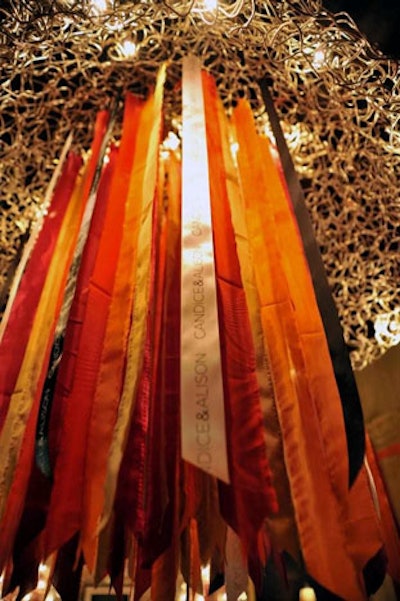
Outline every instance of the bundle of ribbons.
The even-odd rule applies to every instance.
[[[211,562],[211,574],[224,575],[228,601],[235,601],[246,590],[249,576],[262,596],[264,567],[272,556],[285,580],[283,556],[290,556],[300,567],[301,574],[319,588],[348,601],[365,600],[377,564],[399,581],[399,542],[383,484],[368,440],[367,453],[359,403],[341,334],[329,330],[326,289],[309,224],[292,196],[288,167],[268,138],[257,133],[249,104],[241,99],[228,119],[219,99],[214,81],[193,57],[184,58],[182,82],[182,152],[161,152],[165,69],[161,69],[154,92],[145,100],[126,95],[120,144],[110,143],[114,117],[104,110],[97,117],[93,142],[87,161],[66,150],[51,184],[49,208],[17,271],[2,324],[0,354],[0,568],[11,589],[25,567],[54,557],[55,573],[62,568],[63,550],[74,541],[71,571],[83,561],[98,583],[107,573],[120,593],[127,559],[137,601],[151,588],[151,600],[175,600],[178,573],[188,584],[188,599],[201,592],[201,566]]]

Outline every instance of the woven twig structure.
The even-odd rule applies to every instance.
[[[0,285],[4,286],[15,255],[31,225],[43,209],[44,194],[64,142],[71,129],[74,133],[74,145],[81,150],[89,148],[95,112],[122,99],[127,89],[142,95],[152,86],[159,66],[167,60],[166,130],[179,131],[181,56],[190,52],[201,57],[205,66],[217,79],[219,90],[228,111],[240,95],[250,98],[260,129],[267,125],[258,82],[267,76],[276,107],[302,184],[355,369],[363,367],[396,342],[400,327],[398,303],[400,216],[399,190],[400,154],[400,65],[372,49],[348,15],[327,13],[319,0],[255,1],[241,0],[220,2],[214,11],[198,0],[168,2],[163,0],[104,3],[102,11],[89,1],[42,1],[26,0],[0,3],[0,57],[1,67],[0,120]]]

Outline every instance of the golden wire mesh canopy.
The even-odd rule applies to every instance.
[[[167,129],[179,129],[181,57],[190,52],[201,57],[204,65],[217,79],[219,90],[228,110],[238,96],[249,97],[261,129],[268,127],[258,83],[265,76],[268,80],[275,104],[302,185],[355,368],[361,368],[399,340],[400,318],[398,305],[399,259],[400,84],[399,65],[374,51],[348,15],[327,13],[319,0],[218,0],[200,0],[76,1],[26,0],[0,3],[0,51],[2,88],[0,98],[0,181],[1,185],[0,250],[0,285],[5,283],[10,266],[31,224],[40,213],[47,184],[67,135],[73,130],[75,146],[88,148],[96,110],[110,106],[128,90],[143,94],[152,86],[160,63],[168,62],[166,103]]]

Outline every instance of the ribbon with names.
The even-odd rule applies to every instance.
[[[221,363],[212,225],[204,103],[200,62],[196,57],[190,56],[183,59],[182,117],[183,137],[182,150],[182,264],[181,287],[181,422],[182,458],[223,481],[229,482],[223,386]]]

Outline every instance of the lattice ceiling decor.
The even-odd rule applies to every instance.
[[[140,0],[131,2],[45,1],[23,0],[0,3],[0,57],[1,65],[0,122],[0,286],[4,281],[19,245],[42,209],[45,191],[67,135],[73,130],[75,147],[88,149],[95,112],[123,98],[126,89],[143,95],[154,82],[156,70],[166,60],[168,64],[166,130],[179,130],[181,57],[188,52],[201,56],[205,67],[215,76],[228,111],[239,95],[250,98],[261,129],[266,119],[257,81],[266,76],[301,181],[355,368],[363,367],[396,342],[400,327],[398,302],[400,217],[399,189],[400,159],[400,65],[374,51],[348,15],[327,13],[319,0],[221,0],[212,7],[209,0]]]

